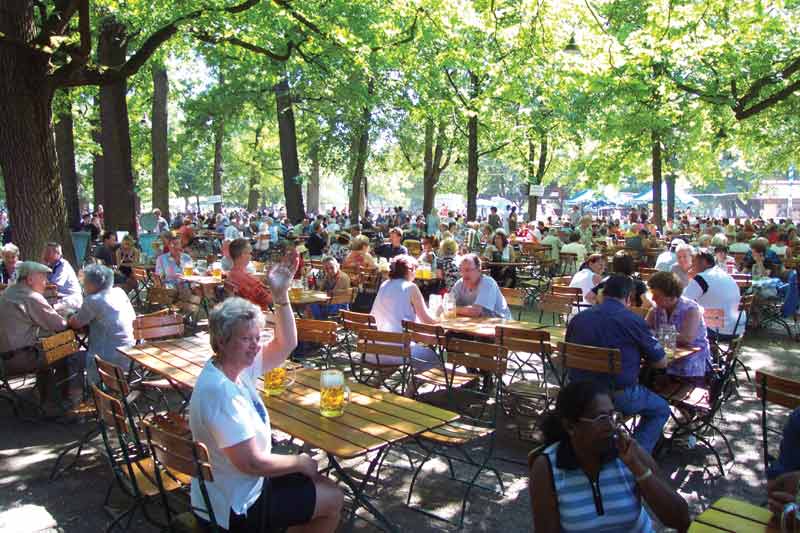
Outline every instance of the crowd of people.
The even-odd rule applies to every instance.
[[[706,380],[711,364],[710,338],[731,338],[741,333],[745,323],[739,312],[739,289],[731,274],[741,271],[758,278],[786,279],[793,270],[793,251],[800,243],[792,221],[705,219],[685,215],[657,230],[646,211],[635,209],[623,220],[593,217],[574,209],[561,220],[522,221],[513,208],[503,215],[493,207],[486,220],[468,221],[456,213],[409,214],[401,208],[366,214],[355,222],[335,209],[291,223],[282,211],[248,213],[239,209],[217,214],[182,213],[167,221],[157,209],[152,213],[159,236],[153,269],[165,287],[185,287],[184,267],[216,249],[220,265],[239,296],[225,299],[208,314],[211,343],[215,355],[203,369],[190,405],[190,424],[194,437],[208,445],[216,473],[204,519],[212,515],[231,532],[314,523],[321,532],[335,529],[342,504],[342,492],[317,472],[317,464],[308,457],[272,454],[268,412],[254,387],[254,378],[285,360],[297,346],[296,328],[287,293],[292,280],[306,278],[305,260],[319,260],[314,286],[332,296],[352,288],[346,269],[386,269],[386,280],[381,282],[369,309],[379,330],[401,332],[404,320],[435,324],[439,320],[415,274],[422,265],[435,274],[435,290],[451,295],[458,317],[512,317],[500,287],[518,286],[519,260],[532,251],[571,277],[570,285],[581,289],[583,309],[570,318],[565,337],[568,342],[620,349],[623,369],[618,375],[573,371],[545,428],[547,447],[531,467],[532,502],[536,531],[586,531],[609,527],[651,532],[651,520],[643,501],[663,524],[683,531],[689,524],[686,503],[662,478],[652,457],[670,412],[667,402],[639,378],[642,361],[664,379],[699,385]],[[64,259],[59,243],[48,243],[38,258],[22,258],[13,242],[3,245],[0,269],[0,350],[6,373],[38,372],[65,385],[60,398],[42,398],[47,403],[74,405],[85,395],[80,377],[85,370],[90,381],[97,381],[94,357],[128,368],[117,348],[133,345],[135,311],[128,294],[135,285],[131,270],[152,252],[140,249],[130,234],[117,243],[117,233],[102,226],[102,209],[86,223],[96,227],[91,263],[81,268]],[[61,361],[56,377],[42,371],[45,364],[35,346],[42,337],[69,328],[88,331],[88,348]],[[800,468],[789,445],[782,447],[783,469],[772,473],[771,499],[781,501],[786,477]],[[675,329],[678,346],[692,348],[692,354],[670,364],[655,333],[667,326]],[[638,277],[634,257],[661,248],[654,264],[656,271],[646,282]],[[436,364],[436,354],[425,345],[412,346],[412,365],[419,371]],[[307,316],[319,319],[332,317],[348,304],[317,304],[308,307]],[[273,341],[262,346],[260,331],[267,308],[276,316]],[[640,416],[632,436],[619,431],[615,413]],[[723,327],[707,329],[702,309],[724,309]],[[254,261],[271,258],[276,264],[265,281],[255,275]],[[202,510],[204,500],[194,482],[191,500]],[[563,264],[561,254],[575,255],[576,265]]]

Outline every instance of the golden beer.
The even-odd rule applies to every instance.
[[[218,279],[222,279],[222,274],[223,272],[220,266],[214,266],[212,269],[212,275],[213,277]]]
[[[320,379],[320,414],[325,417],[332,418],[342,416],[346,405],[349,400],[349,390],[345,383],[344,374],[338,370],[327,370],[322,372]]]
[[[288,373],[285,367],[277,367],[267,372],[264,376],[265,389],[266,395],[275,396],[282,394],[288,384]]]
[[[194,270],[193,266],[189,265],[185,265],[183,268],[183,275],[186,276],[191,276],[194,274]]]
[[[302,297],[303,292],[303,288],[301,287],[293,287],[289,289],[289,294],[291,298],[296,299]]]

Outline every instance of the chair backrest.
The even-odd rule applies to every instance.
[[[525,307],[526,303],[526,294],[524,290],[516,288],[511,288],[501,287],[500,290],[506,301],[509,306],[514,307]]]
[[[550,352],[550,333],[542,330],[535,330],[503,326],[496,326],[495,331],[495,337],[498,344],[504,347],[510,352],[529,353],[533,354],[548,355]]]
[[[148,280],[148,275],[146,270],[142,268],[138,267],[132,267],[131,269],[132,273],[132,277],[139,283],[146,283]]]
[[[761,413],[762,445],[765,473],[768,469],[770,461],[769,450],[769,433],[782,434],[781,429],[769,426],[767,418],[767,404],[770,403],[782,406],[792,410],[800,407],[800,381],[757,370],[755,377],[755,384],[757,396],[761,401],[762,409]]]
[[[621,351],[615,348],[611,348],[590,346],[566,342],[558,342],[559,357],[564,368],[569,369],[581,370],[614,375],[621,373],[622,367]]]
[[[707,328],[710,328],[714,330],[718,330],[725,327],[725,312],[723,309],[715,308],[704,308],[703,316]]]
[[[357,296],[357,292],[356,288],[350,287],[350,288],[334,292],[329,301],[329,305],[335,305],[352,304]]]
[[[561,286],[568,287],[572,279],[572,275],[566,275],[564,276],[555,276],[550,279],[551,283],[551,286]]]
[[[351,287],[360,287],[361,281],[361,276],[360,271],[358,267],[342,267],[340,270],[349,276],[350,280]]]
[[[560,252],[559,255],[560,262],[562,266],[571,268],[572,269],[577,269],[577,253],[564,252]]]
[[[155,286],[148,289],[147,294],[148,303],[151,305],[170,305],[174,304],[177,298],[177,289]],[[153,279],[158,279],[157,277]]]
[[[444,346],[445,334],[444,330],[441,326],[430,324],[425,324],[411,321],[403,320],[402,323],[404,330],[409,336],[411,341],[430,346],[436,348]]]
[[[92,385],[92,390],[99,422],[105,426],[106,430],[112,429],[118,432],[129,433],[130,430],[123,406],[120,400],[100,390],[96,385]]]
[[[342,327],[348,331],[358,332],[362,329],[376,329],[376,322],[374,316],[364,313],[359,313],[351,311],[342,310],[338,311],[342,319]]]
[[[47,365],[51,365],[60,360],[65,358],[78,351],[80,347],[73,330],[67,328],[67,330],[39,340],[39,344]]]
[[[573,306],[577,303],[574,295],[569,295],[549,293],[545,293],[540,296],[537,306],[540,313],[551,313],[560,319],[569,316],[573,309]]]
[[[184,321],[183,317],[177,314],[170,313],[155,314],[138,316],[134,321],[133,325],[134,331],[134,337],[137,341],[146,340],[150,340],[169,337],[182,336],[184,333]]]
[[[446,341],[447,363],[457,366],[482,370],[492,374],[499,378],[504,374],[507,366],[507,359],[508,349],[498,344],[467,340],[455,337],[448,337]]]
[[[357,346],[357,351],[364,356],[374,356],[378,365],[382,364],[380,358],[386,356],[399,357],[403,358],[407,363],[410,359],[411,354],[410,343],[410,336],[405,333],[390,332],[367,329],[362,329],[358,331]]]
[[[129,395],[130,391],[130,387],[123,370],[118,366],[103,359],[96,354],[94,357],[98,373],[102,384],[106,391],[113,396],[121,401]]]
[[[175,434],[165,431],[157,426],[148,422],[144,422],[145,431],[149,445],[157,462],[175,472],[197,478],[201,478],[206,481],[213,481],[213,473],[208,450],[204,444],[187,439]]]
[[[573,298],[576,304],[582,300],[582,290],[578,287],[573,287],[558,285],[551,285],[550,289],[550,293],[557,295],[569,296]]]
[[[317,343],[332,347],[336,345],[337,341],[336,331],[339,325],[334,321],[303,319],[297,319],[296,324],[298,341]]]
[[[374,292],[376,293],[380,285],[382,278],[380,270],[376,268],[371,269],[369,268],[360,268],[360,275],[361,289],[366,292]]]

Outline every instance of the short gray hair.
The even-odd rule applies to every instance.
[[[677,246],[675,252],[676,254],[681,251],[688,250],[692,256],[695,252],[695,247],[691,245],[686,243],[684,243]]]
[[[340,266],[338,261],[335,257],[331,255],[326,255],[322,257],[321,262],[322,264],[327,263],[331,263],[337,270]]]
[[[4,254],[9,253],[14,255],[19,258],[19,248],[15,245],[12,243],[6,243],[2,248],[1,252]]]
[[[216,355],[221,356],[221,345],[226,343],[231,339],[235,327],[240,323],[256,321],[260,329],[264,323],[264,317],[259,307],[245,299],[238,297],[230,297],[215,306],[209,314],[209,333],[211,346]]]
[[[114,282],[114,272],[109,267],[98,264],[94,264],[84,267],[84,277],[85,281],[91,284],[101,291],[106,290],[112,287]]]

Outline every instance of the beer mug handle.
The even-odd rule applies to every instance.
[[[348,385],[346,383],[344,386],[344,406],[348,405],[350,401],[350,397],[351,391]]]
[[[287,368],[287,380],[285,386],[287,389],[293,385],[295,381],[295,370],[292,368]]]
[[[781,514],[781,533],[794,533],[795,529],[793,522],[795,522],[797,517],[798,505],[793,502],[785,505]]]

